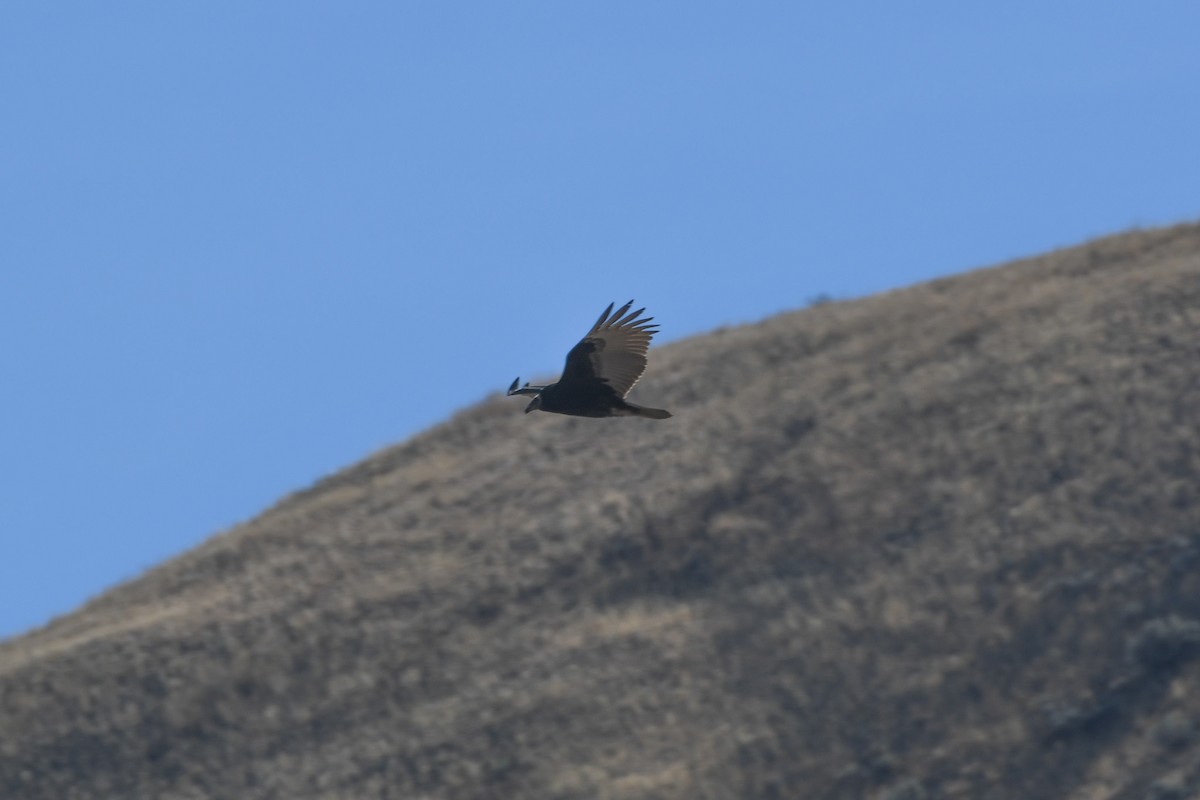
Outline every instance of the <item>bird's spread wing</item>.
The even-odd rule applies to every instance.
[[[647,362],[646,354],[651,338],[657,331],[657,324],[651,324],[652,317],[638,319],[644,308],[629,312],[632,300],[613,313],[614,304],[610,304],[590,331],[568,354],[560,384],[584,384],[598,380],[606,383],[623,399],[644,372]]]

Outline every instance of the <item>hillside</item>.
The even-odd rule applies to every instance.
[[[1200,790],[1200,225],[1123,234],[1035,258],[850,302],[828,303],[655,349],[634,400],[674,411],[664,423],[521,414],[524,403],[497,395],[423,434],[353,466],[39,630],[0,644],[0,798],[90,798],[1029,798],[1187,798]]]

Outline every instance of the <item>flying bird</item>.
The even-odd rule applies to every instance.
[[[672,416],[667,410],[643,407],[625,401],[625,397],[644,372],[647,362],[646,354],[651,338],[657,332],[658,324],[650,324],[652,317],[639,318],[645,308],[630,312],[632,300],[613,313],[614,304],[610,304],[584,338],[569,351],[562,375],[558,382],[544,386],[532,386],[528,383],[518,389],[519,377],[509,386],[508,395],[534,395],[525,410],[526,414],[535,410],[586,417],[635,416],[662,420]]]

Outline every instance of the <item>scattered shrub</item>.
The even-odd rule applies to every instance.
[[[1200,621],[1172,615],[1147,621],[1128,641],[1126,647],[1128,660],[1147,669],[1159,670],[1171,667],[1200,655]]]

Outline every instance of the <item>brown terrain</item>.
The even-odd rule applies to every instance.
[[[409,441],[374,455],[40,629],[0,644],[0,796],[6,800],[97,798],[777,798],[1180,800],[1200,795],[1200,224],[1119,235],[1046,255],[858,300],[828,303],[653,349],[647,376],[631,398],[675,412],[667,422],[523,415],[523,403],[496,395]]]

